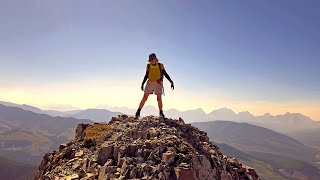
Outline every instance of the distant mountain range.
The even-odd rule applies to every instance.
[[[264,115],[260,116],[255,116],[247,111],[236,113],[230,109],[226,108],[222,108],[211,112],[207,114],[200,108],[192,110],[181,111],[174,109],[169,109],[168,111],[164,111],[165,115],[170,118],[176,119],[180,117],[184,119],[186,123],[198,122],[219,120],[228,121],[241,122],[245,122],[267,128],[275,131],[281,133],[285,133],[320,128],[320,123],[302,114],[298,113],[286,113],[282,115],[278,115],[274,116],[269,113],[265,113]],[[103,108],[107,109],[111,111],[116,111],[124,113],[124,114],[133,115],[135,114],[136,109],[132,109],[124,107],[113,107],[106,105],[101,105],[97,108]],[[142,109],[142,115],[148,115],[152,114],[154,115],[158,115],[158,111],[155,107],[151,106],[147,106]]]
[[[292,132],[296,131],[313,129],[320,128],[320,123],[302,114],[298,113],[286,113],[282,115],[278,115],[274,116],[269,113],[265,113],[264,115],[260,116],[253,116],[250,112],[246,111],[245,112],[241,112],[237,114],[231,110],[226,108],[221,108],[223,109],[215,110],[208,114],[209,117],[204,121],[220,120],[227,121],[241,122],[245,122],[263,127],[273,130],[277,132],[284,133]]]
[[[320,122],[312,120],[312,119],[302,114],[298,113],[287,113],[282,115],[278,115],[274,116],[269,113],[265,113],[264,115],[260,116],[255,116],[247,111],[236,113],[230,109],[226,108],[222,108],[211,112],[207,114],[200,108],[197,109],[184,111],[180,111],[176,109],[169,109],[168,111],[164,111],[167,117],[176,119],[180,117],[184,119],[187,123],[219,120],[228,121],[241,122],[245,122],[263,127],[282,133],[286,133],[299,132],[312,129],[316,130],[320,128]],[[6,106],[17,107],[22,109],[40,114],[47,114],[51,116],[70,117],[78,118],[83,119],[89,119],[98,122],[108,122],[112,116],[116,116],[120,114],[135,115],[136,109],[124,107],[114,107],[107,105],[100,105],[93,109],[80,110],[64,111],[66,112],[51,110],[42,110],[36,107],[24,104],[23,105],[8,102],[0,101],[0,103]],[[158,109],[150,105],[146,105],[142,110],[141,115],[158,115]]]
[[[269,113],[265,113],[264,115],[260,116],[255,116],[247,111],[236,113],[230,109],[226,108],[222,108],[211,112],[207,114],[200,108],[197,109],[184,111],[180,111],[176,109],[169,109],[168,111],[164,111],[165,115],[170,118],[177,119],[180,117],[184,119],[186,123],[209,121],[219,120],[228,121],[241,122],[245,122],[267,128],[275,131],[281,133],[288,133],[305,130],[315,129],[320,128],[320,123],[302,114],[298,113],[287,113],[282,115],[278,115],[274,116]],[[25,110],[30,111],[37,113],[43,114],[47,114],[51,116],[72,117],[76,118],[89,119],[98,122],[108,122],[112,116],[116,116],[120,114],[135,115],[136,109],[124,107],[114,107],[107,105],[98,105],[95,109],[77,110],[63,112],[51,110],[42,110],[38,108],[32,106],[26,105],[20,105],[12,103],[4,102],[0,101],[0,105],[1,104],[12,106],[19,107]],[[158,115],[158,109],[149,105],[147,105],[142,109],[141,114],[142,116],[151,115]]]
[[[85,109],[87,110],[83,110],[70,114],[66,114],[62,116],[67,117],[71,117],[79,119],[88,119],[92,120],[96,122],[108,122],[110,121],[112,117],[116,117],[119,115],[124,114],[120,112],[112,112],[108,110],[102,109]]]
[[[44,154],[57,148],[62,143],[69,141],[74,135],[75,126],[80,123],[93,123],[93,121],[85,119],[78,119],[67,117],[53,117],[46,114],[39,114],[29,111],[24,110],[18,107],[6,106],[0,104],[0,156],[6,157],[13,160],[33,164],[37,164]]]
[[[44,112],[44,111],[40,109],[33,106],[28,105],[24,104],[22,104],[22,105],[9,102],[0,101],[0,105],[1,104],[5,106],[16,107],[18,107],[24,110],[33,112],[38,113],[40,114]]]
[[[60,116],[61,117],[71,117],[79,119],[86,119],[91,120],[97,122],[107,122],[112,118],[110,117],[117,116],[122,114],[124,113],[118,112],[112,112],[108,110],[104,109],[94,109],[78,110],[74,110],[62,112],[61,111],[49,110],[42,110],[38,108],[28,105],[23,104],[23,105],[0,101],[0,104],[7,106],[14,107],[18,107],[24,110],[29,111],[40,114],[45,114],[56,117]]]

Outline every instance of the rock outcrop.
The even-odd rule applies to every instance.
[[[148,116],[139,120],[123,115],[117,118],[113,117],[111,121],[107,124],[79,124],[76,131],[75,139],[69,143],[64,145],[60,145],[59,149],[44,156],[35,178],[36,180],[43,179],[96,179],[100,180],[111,179],[150,179],[173,180],[177,179],[182,180],[213,180],[250,179],[257,180],[259,178],[254,169],[242,164],[233,158],[223,155],[217,146],[210,142],[206,133],[184,122],[181,118],[177,120],[159,118],[152,116]]]

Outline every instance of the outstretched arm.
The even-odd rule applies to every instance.
[[[170,77],[165,70],[164,68],[163,71],[162,71],[164,76],[171,82],[169,83],[173,83],[173,82]]]

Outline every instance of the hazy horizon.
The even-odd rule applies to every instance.
[[[170,90],[170,83],[165,79],[164,109],[187,110],[201,108],[206,112],[225,107],[229,108],[236,112],[248,111],[255,115],[261,115],[268,111],[274,115],[290,112],[301,113],[315,120],[320,120],[320,56],[319,52],[320,42],[320,14],[318,1],[268,1],[264,2],[252,1],[231,2],[223,1],[203,1],[195,3],[191,1],[118,1],[114,2],[96,1],[75,1],[3,0],[0,4],[0,23],[2,28],[0,32],[0,99],[9,102],[34,105],[38,107],[46,107],[58,105],[71,105],[82,109],[91,108],[101,104],[108,104],[113,106],[137,108],[143,94],[140,87],[145,71],[148,55],[154,51],[175,83],[175,91]],[[157,107],[156,97],[153,94],[145,104]]]
[[[134,109],[137,107],[117,106],[113,106],[109,104],[100,104],[93,107],[81,108],[72,105],[64,104],[54,104],[45,106],[41,106],[34,104],[26,104],[24,105],[29,105],[40,109],[46,111],[51,110],[63,112],[78,110],[95,109],[105,109],[112,111],[112,108],[123,108]],[[293,113],[291,114],[297,113],[301,113],[299,112],[283,112],[278,114],[274,114],[266,111],[266,112],[260,114],[256,114],[251,112],[247,110],[243,111],[236,111],[230,108],[226,107],[222,107],[215,109],[206,110],[200,107],[192,109],[186,109],[168,108],[164,108],[165,111],[168,111],[174,109],[182,112],[185,111],[192,110],[196,110],[200,109],[204,111],[204,113],[208,115],[210,113],[215,110],[228,109],[232,111],[238,115],[239,113],[244,112],[248,112],[251,114],[256,117],[263,116],[266,114],[270,114],[273,116],[284,115],[287,113]],[[159,107],[149,104],[148,104],[143,107],[145,107],[150,106],[156,109]],[[315,121],[319,121],[320,123],[320,120],[314,119],[313,118],[306,115],[306,114],[302,114],[310,118]],[[8,102],[8,103],[12,103],[22,105],[22,104],[12,102]],[[106,106],[112,107],[111,108],[111,110],[107,107]],[[4,101],[0,100],[0,102],[7,102],[5,101]]]

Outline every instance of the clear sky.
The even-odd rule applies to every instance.
[[[207,112],[222,107],[229,107],[237,112],[247,110],[258,116],[266,112],[273,114],[282,114],[288,112],[299,112],[307,115],[316,120],[320,120],[320,1],[316,0],[303,1],[299,0],[238,1],[148,0],[87,1],[79,0],[0,0],[0,100],[36,105],[42,107],[60,104],[67,104],[82,108],[95,107],[100,104],[115,106],[137,107],[143,94],[140,89],[149,53],[155,52],[175,83],[176,89],[171,91],[169,82],[165,81],[164,109],[175,108],[179,110],[202,108]],[[156,97],[152,95],[146,104],[156,105]]]

